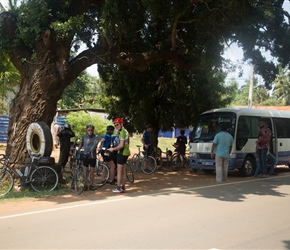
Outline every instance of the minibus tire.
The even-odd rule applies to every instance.
[[[242,166],[239,170],[240,175],[245,177],[249,177],[254,175],[256,169],[256,165],[255,160],[254,158],[250,156],[246,156],[246,157]]]

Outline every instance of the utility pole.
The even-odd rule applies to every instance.
[[[252,108],[252,100],[253,92],[254,76],[254,66],[252,62],[251,69],[251,76],[249,90],[248,104],[248,108]]]

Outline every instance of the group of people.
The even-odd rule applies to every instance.
[[[97,153],[101,153],[105,162],[107,163],[110,169],[110,183],[115,184],[114,178],[117,171],[117,187],[111,191],[115,193],[122,193],[126,192],[125,181],[126,183],[126,163],[130,154],[129,145],[129,133],[124,127],[122,118],[116,118],[113,122],[115,126],[107,126],[106,133],[103,138],[99,141],[97,136],[94,132],[95,128],[94,125],[90,124],[86,126],[86,134],[83,135],[78,149],[78,154],[79,156],[82,149],[83,154],[90,156],[82,161],[87,177],[90,173],[91,179],[86,178],[84,186],[84,191],[92,190],[92,191],[96,190],[96,186],[94,184],[94,174],[95,170]],[[75,136],[75,135],[71,128],[70,124],[65,123],[63,129],[58,132],[57,134],[60,144],[60,152],[59,163],[62,167],[63,171],[65,171],[65,167],[68,161],[70,148],[70,139]],[[113,135],[114,131],[116,127],[117,133],[114,137]]]
[[[86,134],[83,135],[78,151],[83,149],[84,153],[91,156],[83,161],[87,177],[89,174],[94,177],[97,153],[101,153],[103,159],[107,164],[110,170],[110,178],[109,183],[118,186],[112,191],[115,193],[122,193],[126,192],[126,166],[127,160],[130,154],[129,146],[130,138],[128,131],[124,127],[122,118],[116,118],[113,122],[115,126],[107,126],[106,133],[100,142],[94,132],[95,127],[90,124],[86,126]],[[216,166],[216,182],[227,181],[229,160],[233,142],[233,137],[227,130],[227,126],[222,123],[220,132],[215,135],[211,150],[211,157],[215,158]],[[258,164],[254,176],[263,178],[267,177],[267,157],[272,162],[269,174],[275,175],[274,169],[276,162],[276,158],[269,152],[269,143],[271,139],[271,131],[267,125],[267,121],[261,119],[259,122],[260,129],[256,146],[256,150],[258,158]],[[70,143],[70,139],[75,136],[69,123],[65,123],[64,128],[57,133],[60,143],[60,153],[59,162],[64,170],[69,157]],[[148,124],[141,140],[144,150],[148,155],[152,155],[154,150],[151,141],[152,124]],[[181,155],[185,155],[187,140],[184,129],[176,139],[176,149]],[[94,183],[94,179],[90,177],[90,180],[86,180],[84,191],[91,190],[96,190]],[[117,134],[113,135],[116,128]]]
[[[211,151],[211,157],[215,158],[216,168],[216,181],[219,182],[225,181],[227,180],[229,160],[233,142],[233,138],[231,134],[227,131],[228,129],[225,124],[221,126],[221,131],[215,135],[212,146]],[[267,159],[271,160],[271,165],[269,173],[271,175],[276,175],[274,170],[276,163],[276,159],[272,153],[271,155],[270,149],[271,131],[268,127],[267,121],[264,119],[260,119],[259,123],[260,131],[259,129],[258,139],[256,142],[256,150],[258,158],[258,165],[255,172],[254,176],[257,177],[265,178],[268,176],[267,165]]]

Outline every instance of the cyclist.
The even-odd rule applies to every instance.
[[[106,153],[107,149],[113,147],[113,143],[114,137],[112,136],[114,132],[114,126],[110,126],[112,125],[106,127],[106,133],[104,136],[100,141],[98,145],[98,152],[101,152],[102,158],[103,156],[103,161],[106,162],[106,163],[110,169],[110,179],[108,182],[112,185],[114,185],[115,184],[114,179],[116,170],[115,159],[117,152],[115,151],[108,154],[110,155],[106,155]],[[105,148],[105,150],[102,149]]]
[[[180,131],[180,136],[178,136],[175,144],[174,144],[176,148],[176,150],[175,151],[180,153],[180,155],[184,156],[185,154],[186,149],[187,139],[185,135],[185,131],[183,130]]]
[[[141,141],[143,145],[143,150],[147,153],[145,154],[149,156],[151,155],[152,157],[153,151],[153,147],[151,143],[151,136],[152,128],[153,128],[151,124],[147,124],[149,125],[146,125],[146,130],[143,134]]]
[[[87,133],[82,136],[82,138],[78,151],[78,155],[80,155],[80,151],[83,147],[84,149],[84,154],[89,156],[88,157],[88,158],[83,160],[84,168],[85,166],[86,177],[84,189],[84,191],[87,191],[88,189],[93,191],[97,189],[94,185],[94,175],[96,163],[96,150],[98,142],[97,134],[96,136],[94,133],[94,129],[96,128],[92,125],[90,124],[86,126],[86,129]],[[90,180],[87,178],[89,174],[90,172]]]
[[[115,128],[119,131],[117,137],[119,138],[120,142],[117,146],[113,148],[109,148],[108,151],[112,152],[114,151],[118,151],[117,156],[117,188],[112,191],[115,193],[125,193],[126,172],[126,166],[127,160],[130,154],[129,145],[129,135],[128,131],[124,128],[123,123],[123,119],[121,118],[116,118],[114,121]]]
[[[59,163],[61,166],[63,172],[66,172],[65,167],[68,161],[70,148],[70,139],[73,137],[75,137],[75,133],[72,131],[71,126],[69,123],[65,123],[64,125],[64,129],[58,132],[57,135],[59,138],[60,146],[60,150]]]

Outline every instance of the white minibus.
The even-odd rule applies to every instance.
[[[221,124],[226,124],[228,127],[228,132],[231,133],[234,139],[232,150],[230,156],[229,170],[238,169],[241,175],[246,176],[252,176],[257,166],[257,156],[255,150],[259,129],[259,120],[262,118],[267,120],[268,126],[272,132],[272,138],[270,142],[270,150],[277,160],[277,164],[282,165],[284,164],[289,166],[290,154],[290,112],[274,110],[266,110],[250,108],[222,108],[206,111],[200,115],[192,133],[191,132],[190,143],[189,153],[190,151],[189,161],[191,166],[194,170],[198,169],[207,172],[213,172],[215,169],[215,160],[211,158],[210,154],[213,140],[216,133],[220,131]]]

